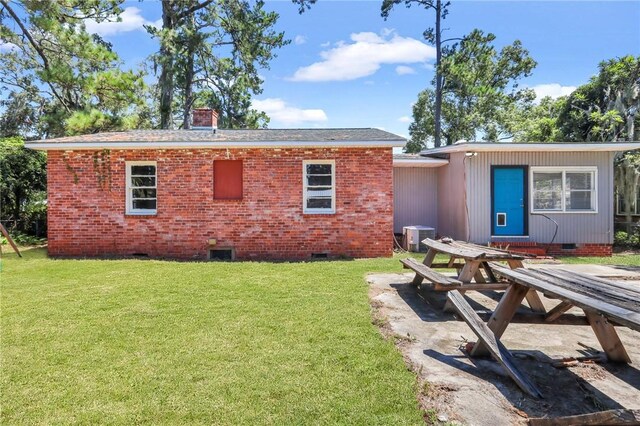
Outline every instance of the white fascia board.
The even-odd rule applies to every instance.
[[[285,141],[232,142],[227,141],[181,142],[138,142],[134,141],[122,142],[106,142],[61,142],[57,143],[37,142],[26,142],[25,147],[37,150],[92,150],[111,149],[115,150],[136,149],[152,150],[161,149],[221,149],[234,148],[238,149],[247,148],[363,148],[382,148],[403,147],[407,141]]]
[[[415,167],[430,168],[441,167],[449,164],[449,160],[443,159],[424,158],[420,159],[393,159],[393,167]]]
[[[445,154],[463,152],[619,152],[640,149],[640,142],[608,142],[603,143],[463,143],[425,150],[419,154],[426,155]]]

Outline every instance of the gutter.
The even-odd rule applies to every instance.
[[[403,147],[407,141],[401,140],[389,140],[385,141],[252,141],[212,141],[192,142],[158,141],[153,142],[133,141],[118,142],[114,141],[94,142],[26,142],[25,147],[36,150],[94,150],[109,149],[118,150],[131,149],[135,150],[180,149],[220,149],[235,148],[239,149],[260,148],[267,148],[271,149],[280,148],[384,148]]]

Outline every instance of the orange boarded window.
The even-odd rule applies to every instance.
[[[243,166],[242,160],[214,160],[214,199],[242,199],[243,192],[242,175]]]

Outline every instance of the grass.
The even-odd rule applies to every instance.
[[[368,272],[400,271],[398,259],[384,259],[298,263],[208,263],[141,260],[48,260],[44,249],[25,250],[23,260],[6,253],[2,260],[0,304],[1,369],[0,422],[4,424],[132,423],[191,424],[423,424],[423,415],[417,405],[415,376],[408,370],[393,342],[384,340],[372,322],[364,275]]]
[[[562,257],[558,259],[564,263],[571,264],[590,264],[611,265],[640,266],[640,254],[615,254],[610,257]]]

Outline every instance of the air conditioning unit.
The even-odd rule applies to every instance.
[[[435,228],[424,226],[407,226],[403,228],[403,233],[405,249],[410,252],[427,252],[427,247],[422,242],[425,238],[435,239]]]

